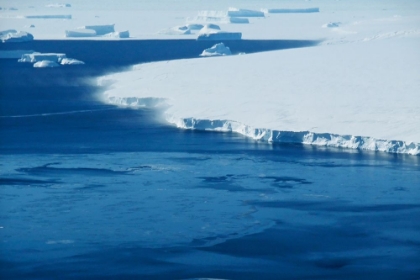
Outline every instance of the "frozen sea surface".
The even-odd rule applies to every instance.
[[[420,275],[420,221],[420,160],[418,156],[401,155],[296,145],[287,145],[260,143],[237,134],[179,130],[163,121],[159,110],[121,108],[99,103],[95,95],[100,91],[84,78],[103,74],[108,68],[85,65],[64,66],[56,69],[38,69],[11,61],[1,61],[0,171],[0,277],[6,279],[179,279],[204,278],[235,279],[294,279],[298,278],[343,279],[417,279]]]

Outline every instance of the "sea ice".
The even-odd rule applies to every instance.
[[[219,43],[212,46],[213,47],[204,50],[200,56],[218,56],[231,55],[231,52],[229,47],[226,47],[223,43]]]

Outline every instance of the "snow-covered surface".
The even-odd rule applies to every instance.
[[[102,78],[114,82],[102,97],[105,102],[135,107],[143,98],[165,100],[159,103],[167,121],[181,128],[226,131],[234,131],[255,139],[277,142],[294,142],[310,144],[414,154],[420,154],[420,56],[418,49],[420,42],[420,19],[417,14],[420,9],[420,2],[407,1],[405,6],[393,1],[380,2],[350,6],[346,3],[336,2],[325,7],[318,13],[273,15],[259,21],[267,22],[274,17],[287,17],[289,30],[309,39],[315,34],[325,34],[323,43],[317,47],[284,50],[248,55],[151,63],[136,66],[132,71],[112,75]],[[278,25],[260,31],[274,34],[283,29]],[[342,23],[334,28],[322,28],[325,22]],[[323,12],[334,7],[335,13]]]
[[[219,43],[212,46],[213,47],[204,50],[200,56],[218,56],[231,55],[231,52],[229,47],[226,47],[223,43]]]
[[[7,43],[20,42],[30,41],[34,39],[33,35],[27,32],[19,31],[13,29],[9,29],[9,30],[0,31],[0,40],[4,43],[9,42]]]
[[[49,60],[41,60],[43,61],[39,61],[35,63],[34,63],[33,67],[38,68],[48,68],[59,67],[59,63],[58,65],[57,62]]]

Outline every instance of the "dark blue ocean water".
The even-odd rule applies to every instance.
[[[0,277],[4,279],[187,279],[198,278],[253,279],[418,279],[420,275],[420,157],[298,145],[274,145],[253,141],[236,134],[179,130],[162,122],[159,111],[118,108],[98,102],[96,96],[101,93],[87,78],[111,71],[115,65],[92,64],[56,69],[37,69],[11,61],[1,61],[0,118]],[[45,42],[35,50],[55,49],[61,53],[60,43]],[[93,50],[79,42],[74,58]]]

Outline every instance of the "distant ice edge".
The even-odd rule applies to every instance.
[[[363,136],[341,135],[329,133],[316,133],[308,131],[285,131],[251,127],[236,121],[226,120],[213,120],[192,118],[178,118],[174,116],[166,115],[166,121],[181,129],[200,130],[226,132],[235,132],[256,140],[274,143],[296,143],[321,146],[365,150],[414,155],[420,155],[420,143],[408,142],[396,140],[386,140]],[[115,97],[104,94],[102,101],[106,103],[124,107],[145,108],[168,108],[167,100],[163,98],[146,97],[142,98],[134,97]]]
[[[402,141],[377,139],[370,137],[333,134],[327,133],[316,133],[308,131],[298,131],[300,132],[255,128],[235,121],[225,120],[210,120],[190,118],[177,119],[175,118],[169,118],[168,121],[179,128],[188,129],[239,133],[254,140],[265,141],[273,143],[297,143],[321,146],[356,149],[415,155],[420,155],[420,143],[409,143]]]

